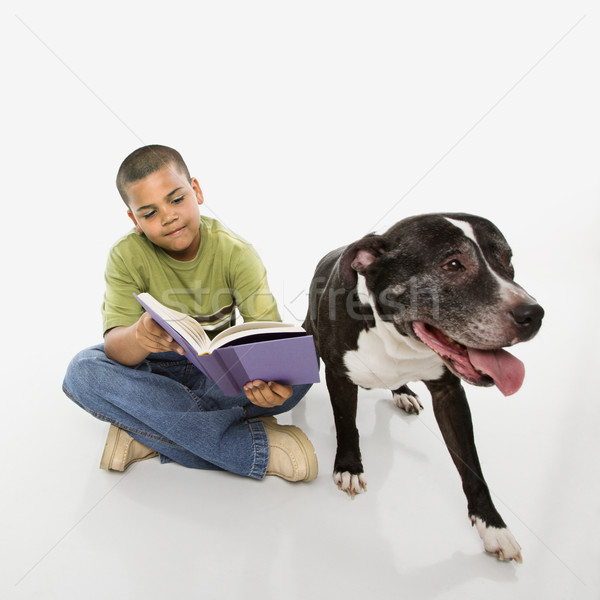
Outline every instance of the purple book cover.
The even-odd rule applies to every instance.
[[[244,344],[233,345],[216,349],[212,354],[218,356],[227,367],[229,378],[234,382],[237,389],[241,391],[244,384],[255,379],[260,379],[267,382],[274,381],[282,384],[291,385],[319,382],[319,369],[313,336],[304,335],[287,338]]]
[[[257,379],[291,385],[319,382],[319,366],[313,337],[305,334],[293,334],[289,337],[277,337],[277,332],[267,332],[266,337],[275,337],[279,339],[268,339],[264,341],[256,341],[260,334],[252,333],[251,340],[242,338],[225,346],[215,349],[209,354],[198,355],[191,344],[180,335],[168,322],[149,307],[136,295],[139,302],[155,321],[163,327],[184,350],[186,358],[198,368],[221,389],[224,394],[230,396],[243,392],[243,385],[249,381]]]

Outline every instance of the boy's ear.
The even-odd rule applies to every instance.
[[[138,233],[143,233],[143,231],[139,225],[133,214],[131,210],[129,210],[128,209],[127,214],[134,224]]]
[[[199,205],[203,204],[204,202],[203,194],[198,181],[196,178],[191,178],[190,183],[195,194]]]

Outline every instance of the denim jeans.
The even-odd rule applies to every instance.
[[[162,462],[173,461],[190,468],[223,470],[258,479],[265,477],[269,454],[269,445],[264,426],[258,417],[271,416],[288,411],[296,405],[310,388],[310,384],[294,386],[292,395],[281,407],[265,408],[254,405],[242,394],[232,397],[226,396],[193,365],[176,353],[151,354],[137,366],[127,367],[113,361],[106,356],[102,344],[82,351],[69,364],[63,385],[65,394],[94,416],[125,430],[134,438],[159,453]]]

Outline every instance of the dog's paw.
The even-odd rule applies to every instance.
[[[353,474],[347,471],[341,472],[336,471],[333,476],[334,482],[338,487],[339,490],[344,491],[352,498],[357,494],[367,490],[367,485],[366,478],[364,473],[357,474]]]
[[[485,550],[490,553],[496,554],[500,561],[509,560],[514,560],[518,563],[522,563],[521,548],[508,528],[498,528],[489,526],[479,517],[471,516],[472,524],[476,526],[478,532],[483,542]]]
[[[400,408],[409,414],[419,414],[420,410],[423,410],[424,408],[420,401],[418,396],[405,386],[404,386],[398,390],[393,391],[393,400],[397,407]]]

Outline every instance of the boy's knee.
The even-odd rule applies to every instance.
[[[296,385],[292,386],[293,391],[292,395],[283,405],[285,411],[290,410],[299,403],[302,399],[307,393],[312,386],[312,384],[303,384],[301,385]]]
[[[68,395],[73,396],[83,387],[89,388],[97,377],[99,366],[103,360],[107,360],[103,350],[103,346],[99,345],[80,351],[71,361],[68,366],[63,382],[63,388]]]
[[[293,392],[292,398],[293,397],[297,397],[298,399],[302,399],[307,393],[309,391],[313,384],[309,383],[309,384],[296,385],[292,386]]]

